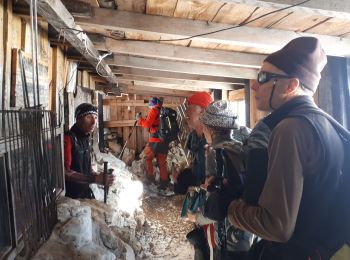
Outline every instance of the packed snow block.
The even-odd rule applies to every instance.
[[[80,206],[80,201],[72,199],[67,197],[63,197],[62,199],[61,197],[57,204],[57,216],[59,221],[63,223],[65,222],[73,216],[72,213],[72,209]]]
[[[113,233],[116,237],[120,237],[120,238],[124,243],[124,248],[126,249],[126,253],[125,254],[125,249],[123,254],[126,256],[125,260],[126,259],[130,260],[127,257],[132,252],[133,256],[134,254],[139,255],[142,249],[142,245],[138,240],[136,237],[135,229],[131,229],[130,227],[118,228],[120,227],[113,226],[111,229]]]
[[[141,159],[141,160],[136,161],[136,160],[132,162],[131,167],[131,169],[129,170],[133,171],[131,172],[138,176],[141,177],[141,176],[145,176],[146,172],[145,165],[145,161]]]
[[[133,229],[129,227],[125,227],[121,228],[116,226],[114,226],[110,228],[112,229],[112,230],[115,235],[121,238],[124,242],[129,244],[134,238],[135,240],[135,229]]]
[[[134,213],[134,217],[135,219],[137,224],[136,231],[141,231],[145,223],[146,219],[145,220],[145,215],[143,211],[137,211]]]
[[[90,184],[89,186],[92,191],[94,194],[96,200],[100,201],[104,201],[104,190],[103,185],[94,184]]]
[[[112,250],[116,250],[118,247],[122,249],[121,245],[118,245],[118,239],[112,231],[108,226],[100,225],[100,236],[104,246]]]
[[[103,218],[103,214],[98,216],[96,215],[92,217],[93,222],[92,224],[93,236],[92,243],[101,246],[111,251],[117,258],[118,259],[127,259],[122,257],[124,255],[126,250],[125,243],[120,239],[116,233],[112,231],[111,227],[108,226],[105,222]]]
[[[126,165],[131,166],[132,163],[135,159],[135,150],[127,148],[125,148],[122,158],[122,161],[124,161]]]
[[[125,244],[126,248],[125,257],[124,259],[129,260],[134,260],[136,259],[135,256],[134,250],[127,244]]]
[[[72,244],[77,248],[81,248],[82,246],[90,244],[92,241],[92,231],[91,212],[91,208],[84,206],[82,207],[72,208],[72,213],[73,217],[67,221],[67,223],[63,225],[60,233],[60,237],[62,240]]]
[[[81,248],[80,249],[81,259],[86,259],[111,260],[115,260],[116,258],[116,256],[111,252],[101,246],[94,244],[90,244],[92,245],[86,245]]]

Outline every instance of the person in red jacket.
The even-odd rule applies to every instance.
[[[82,103],[76,108],[75,113],[76,122],[68,132],[64,136],[64,160],[65,174],[66,196],[70,197],[74,199],[81,198],[86,198],[91,199],[95,198],[93,193],[89,186],[92,183],[109,186],[113,184],[115,177],[113,174],[104,176],[104,174],[96,172],[91,168],[91,158],[90,153],[92,148],[90,142],[91,135],[96,126],[98,114],[97,115],[97,110],[92,104],[86,103]]]
[[[140,114],[137,115],[138,124],[144,128],[148,128],[150,134],[149,141],[145,148],[146,161],[147,165],[147,178],[148,182],[155,182],[155,175],[153,169],[153,158],[156,157],[157,162],[159,166],[160,174],[160,185],[158,189],[165,190],[168,184],[169,176],[167,170],[166,161],[168,150],[168,143],[162,141],[159,136],[159,127],[160,121],[159,116],[162,105],[162,101],[157,97],[153,97],[149,102],[150,109],[146,118],[142,118]]]

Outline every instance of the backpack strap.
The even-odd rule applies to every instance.
[[[309,109],[308,111],[322,115],[328,119],[328,120],[336,130],[339,135],[344,142],[349,143],[350,143],[350,132],[343,126],[341,124],[328,114],[322,110],[318,108],[313,108],[315,109]]]

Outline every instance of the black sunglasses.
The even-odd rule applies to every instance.
[[[257,82],[260,84],[263,84],[269,81],[274,78],[290,78],[290,76],[283,75],[270,73],[262,71],[261,70],[258,74],[257,78]]]

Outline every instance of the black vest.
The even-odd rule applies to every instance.
[[[290,240],[286,243],[268,242],[267,247],[276,257],[276,259],[301,260],[306,260],[315,253],[321,255],[323,259],[327,259],[338,249],[339,245],[335,238],[331,236],[333,227],[334,217],[338,209],[336,203],[338,196],[337,191],[339,190],[344,154],[342,142],[337,132],[327,118],[319,113],[314,112],[318,109],[310,97],[302,96],[293,99],[280,107],[264,119],[264,123],[268,125],[271,131],[284,119],[290,117],[297,117],[307,121],[312,127],[316,136],[318,137],[321,143],[323,154],[323,159],[320,163],[319,172],[313,175],[305,174],[303,190],[302,196],[294,232]]]
[[[85,175],[90,175],[91,167],[91,154],[90,156],[91,149],[90,144],[90,140],[89,136],[82,133],[80,129],[74,124],[70,131],[65,134],[70,136],[72,140],[72,155],[71,170],[76,171]],[[66,181],[66,196],[73,198],[91,198],[91,191],[88,184],[83,184]]]

